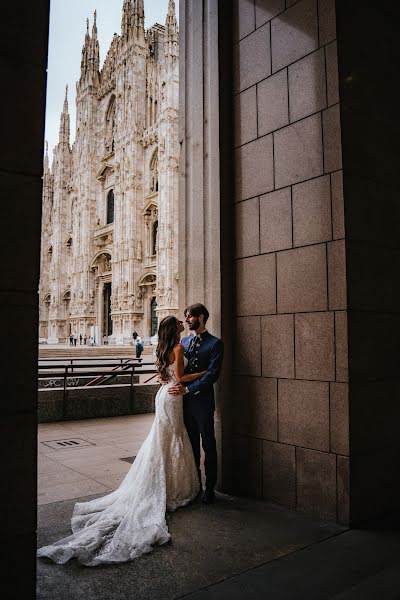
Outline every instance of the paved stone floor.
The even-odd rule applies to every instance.
[[[116,489],[132,464],[121,459],[128,458],[136,455],[153,422],[154,414],[145,414],[119,417],[39,424],[38,440],[38,506],[45,504],[95,494],[104,494]],[[88,445],[55,449],[53,442],[66,440],[82,441]]]
[[[198,502],[167,516],[173,541],[128,564],[90,568],[79,566],[75,560],[60,567],[44,559],[38,560],[38,600],[114,600],[149,599],[232,600],[246,599],[291,600],[371,600],[400,600],[400,519],[387,520],[363,530],[348,530],[335,524],[315,519],[262,502],[219,494],[215,505],[205,506]],[[70,518],[75,501],[91,498],[107,493],[116,487],[131,464],[120,459],[135,455],[151,425],[153,415],[138,415],[40,426],[38,534],[38,546],[44,545],[70,533]],[[43,442],[70,438],[82,438],[95,444],[71,449],[53,450]]]

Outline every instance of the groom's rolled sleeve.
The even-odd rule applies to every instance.
[[[222,340],[217,340],[212,349],[209,364],[207,368],[207,373],[200,378],[186,385],[190,393],[195,395],[209,390],[218,379],[222,365],[224,348]]]

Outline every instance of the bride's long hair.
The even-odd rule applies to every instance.
[[[177,320],[176,317],[171,315],[172,316],[167,316],[162,319],[159,325],[158,334],[158,343],[156,351],[156,360],[155,364],[158,372],[162,380],[169,380],[169,375],[167,369],[169,365],[169,358],[172,351],[176,344],[179,343],[180,337],[178,330]]]

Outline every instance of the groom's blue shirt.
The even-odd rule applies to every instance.
[[[222,340],[212,335],[208,331],[204,331],[201,335],[201,342],[198,348],[190,349],[193,336],[184,337],[181,341],[185,351],[185,356],[188,360],[188,364],[185,370],[186,374],[204,371],[208,372],[200,378],[192,382],[185,384],[189,391],[189,396],[201,397],[207,399],[213,403],[214,399],[214,392],[213,385],[218,379],[222,365],[223,357],[223,344]]]

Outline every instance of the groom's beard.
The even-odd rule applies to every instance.
[[[189,330],[194,331],[192,330],[197,330],[200,326],[200,322],[198,318],[197,320],[191,323],[189,323]]]

